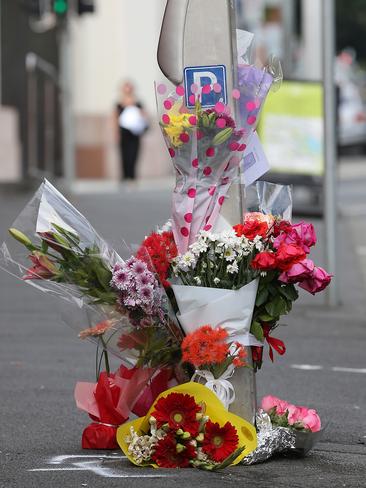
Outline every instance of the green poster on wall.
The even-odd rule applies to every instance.
[[[324,176],[324,139],[323,116],[323,88],[322,83],[297,81],[285,81],[278,92],[270,93],[263,109],[259,131],[262,143],[270,161],[271,172],[279,173],[303,175]]]

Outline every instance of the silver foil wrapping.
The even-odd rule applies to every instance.
[[[276,454],[280,454],[295,448],[296,440],[296,433],[289,429],[282,427],[273,428],[269,415],[261,410],[259,410],[256,415],[257,433],[257,448],[241,461],[245,465],[251,465],[263,462],[267,460]]]

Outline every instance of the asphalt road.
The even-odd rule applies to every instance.
[[[276,360],[273,366],[268,360],[257,377],[258,395],[274,394],[295,403],[311,406],[318,410],[326,426],[322,440],[308,457],[301,459],[276,459],[261,465],[233,468],[214,474],[192,470],[176,471],[158,471],[131,467],[120,453],[82,451],[80,444],[82,430],[89,423],[86,414],[77,410],[73,398],[73,387],[78,380],[93,381],[94,347],[78,340],[75,333],[60,322],[56,302],[0,271],[0,488],[83,487],[163,487],[183,486],[221,488],[225,486],[286,487],[366,487],[366,355],[365,282],[366,272],[366,197],[363,184],[357,171],[354,177],[344,178],[341,190],[342,218],[339,231],[340,259],[339,281],[341,290],[342,305],[334,309],[328,309],[320,298],[303,297],[286,320],[288,326],[279,329],[278,334],[286,343],[288,351],[285,357]],[[169,215],[169,190],[154,191],[146,188],[138,191],[122,191],[117,195],[80,195],[72,200],[111,244],[118,244],[122,238],[129,242],[138,242],[154,225],[163,223]],[[0,189],[0,241],[28,196]],[[317,259],[321,265],[324,249],[318,248]],[[321,237],[323,230],[321,222],[316,223]]]

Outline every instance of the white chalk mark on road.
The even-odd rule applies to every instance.
[[[56,456],[52,458],[49,460],[49,464],[60,464],[66,461],[73,459],[104,459],[115,460],[124,459],[127,457],[122,455],[117,454],[113,454],[109,455],[110,454],[91,455],[81,454],[83,455],[78,454],[80,455],[62,455]]]
[[[136,469],[132,466],[128,466],[129,469],[124,469],[123,461],[127,458],[121,455],[105,455],[62,455],[56,456],[50,459],[47,464],[50,465],[58,465],[59,467],[36,468],[27,470],[30,472],[42,472],[73,471],[88,471],[105,478],[159,478],[168,477],[171,475],[160,472],[145,472]],[[120,461],[120,463],[111,467],[109,467],[102,463],[110,461],[111,462],[115,461],[116,462]]]
[[[366,374],[366,368],[360,368],[340,367],[336,366],[334,367],[326,368],[323,366],[319,365],[297,364],[293,364],[289,366],[293,369],[296,369],[306,371],[312,371],[325,370],[323,369],[329,370],[335,372],[353,373],[360,374]]]
[[[332,371],[349,373],[353,373],[366,374],[366,368],[356,368],[338,367],[334,367],[333,366]]]
[[[311,371],[316,370],[322,370],[323,368],[323,366],[317,365],[309,365],[305,364],[301,365],[297,364],[293,364],[292,363],[291,368],[295,369]]]

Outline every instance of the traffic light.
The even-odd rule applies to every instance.
[[[53,0],[53,11],[56,15],[61,16],[67,14],[69,8],[69,4],[68,0]]]
[[[95,10],[94,0],[78,0],[77,11],[79,15],[82,15],[86,13],[93,13]]]

